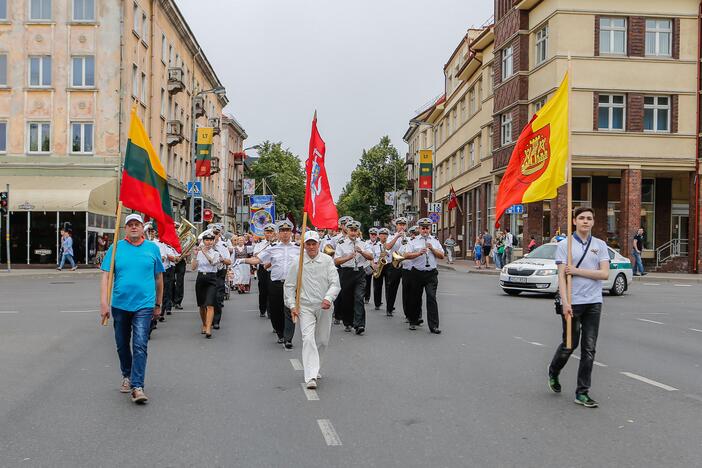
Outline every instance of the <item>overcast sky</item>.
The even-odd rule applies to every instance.
[[[326,143],[326,165],[335,199],[341,193],[360,157],[362,150],[376,144],[383,135],[388,135],[402,157],[408,150],[402,138],[415,111],[443,91],[443,66],[469,27],[476,27],[484,23],[492,14],[493,0],[352,0],[177,0],[178,5],[227,91],[230,104],[225,110],[237,118],[248,133],[247,147],[265,140],[281,141],[304,161],[307,155],[313,111],[317,108],[319,130]]]

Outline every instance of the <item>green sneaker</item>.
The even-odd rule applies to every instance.
[[[558,377],[549,374],[548,379],[548,385],[550,390],[555,393],[560,393],[561,391],[561,386]]]
[[[574,402],[587,408],[596,408],[599,406],[598,402],[590,398],[588,394],[576,394],[576,396]]]

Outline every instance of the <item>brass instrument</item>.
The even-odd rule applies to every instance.
[[[388,264],[387,255],[387,251],[385,247],[384,243],[381,242],[381,251],[376,270],[373,273],[373,278],[377,279],[381,276],[384,268]]]
[[[181,252],[179,256],[181,260],[189,254],[192,249],[196,246],[197,242],[197,238],[193,231],[196,232],[196,228],[189,222],[185,219],[182,219],[179,227],[177,231],[177,235],[179,239],[181,247]]]
[[[405,260],[406,260],[404,256],[401,255],[396,252],[392,252],[392,264],[394,268],[399,268],[401,263]]]
[[[332,245],[327,243],[324,247],[323,249],[323,253],[333,257],[335,254],[335,249]]]

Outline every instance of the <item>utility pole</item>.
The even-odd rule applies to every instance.
[[[6,184],[7,200],[6,221],[5,225],[6,233],[6,250],[7,272],[11,271],[11,263],[10,240],[10,202],[11,198],[10,191],[10,184]]]

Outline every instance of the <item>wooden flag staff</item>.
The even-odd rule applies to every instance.
[[[301,284],[303,267],[304,263],[304,237],[306,232],[307,216],[307,212],[303,211],[303,217],[300,244],[299,260],[297,276],[297,283],[296,294],[295,307],[298,313],[300,312],[300,298],[302,285]],[[293,323],[296,323],[297,318],[294,314],[292,317]],[[315,114],[316,117],[316,111]]]
[[[572,267],[572,213],[573,209],[572,202],[572,168],[571,121],[571,105],[572,83],[573,79],[571,57],[569,53],[568,58],[568,140],[567,163],[567,178],[566,182],[567,198],[567,266]],[[566,317],[566,349],[572,349],[572,313]],[[572,275],[566,275],[566,282],[567,302],[571,307],[572,312]]]
[[[121,223],[122,202],[119,200],[116,214],[115,231],[114,233],[112,254],[110,260],[110,267],[108,275],[107,295],[108,301],[108,310],[111,310],[112,293],[114,276],[114,269]],[[109,316],[103,318],[101,323],[103,326],[107,326],[109,321]]]

